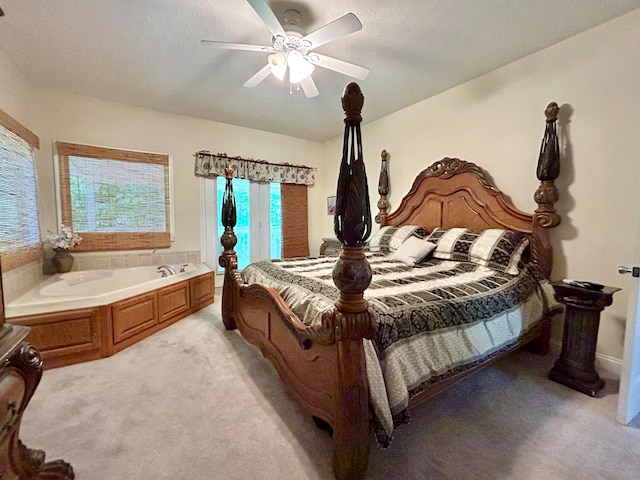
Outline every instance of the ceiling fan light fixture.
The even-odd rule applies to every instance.
[[[311,75],[316,66],[359,79],[364,79],[369,72],[367,68],[331,57],[313,52],[315,48],[362,29],[362,24],[355,14],[348,13],[308,34],[299,26],[300,12],[294,9],[289,9],[284,12],[284,23],[279,22],[266,0],[247,0],[250,5],[272,35],[273,45],[258,45],[208,40],[201,40],[201,44],[220,49],[254,51],[268,54],[267,63],[242,85],[251,89],[271,75],[284,82],[288,72],[290,94],[294,87],[298,90],[302,89],[307,97],[316,97],[319,93]]]
[[[287,62],[289,69],[289,80],[291,84],[296,84],[310,76],[313,71],[315,66],[305,59],[303,55],[296,50],[291,50],[287,55]]]
[[[285,56],[282,52],[278,52],[268,56],[268,63],[272,74],[281,81],[284,79],[287,69],[287,60]]]

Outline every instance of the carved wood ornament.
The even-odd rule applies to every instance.
[[[42,377],[43,363],[39,351],[25,340],[30,330],[27,326],[5,324],[5,319],[1,269],[0,265],[0,409],[0,479],[39,480],[73,480],[75,476],[72,466],[61,459],[45,462],[45,451],[26,447],[19,438],[22,417]]]
[[[388,159],[388,154],[386,150],[381,151],[381,165],[379,177],[378,190],[380,197],[377,204],[379,211],[375,218],[376,223],[384,225],[387,212],[390,206],[390,205],[387,199],[389,192]]]
[[[538,263],[545,276],[550,277],[552,268],[552,248],[548,229],[556,227],[562,221],[553,206],[558,199],[558,194],[555,182],[560,170],[560,160],[559,143],[557,135],[556,124],[559,108],[556,102],[550,102],[545,110],[546,126],[541,146],[537,168],[537,178],[542,182],[534,194],[534,198],[539,207],[535,210],[533,226],[535,232],[531,243],[532,257],[539,259]]]

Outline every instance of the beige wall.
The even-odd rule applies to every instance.
[[[33,112],[32,87],[25,77],[22,73],[9,58],[4,51],[0,48],[0,108],[27,127],[33,130],[30,126],[33,122]]]
[[[319,143],[230,125],[188,117],[158,112],[127,105],[53,91],[39,91],[37,98],[38,105],[42,107],[37,119],[37,131],[41,133],[41,149],[37,156],[39,165],[39,180],[44,198],[54,199],[52,142],[57,140],[169,154],[173,162],[173,188],[175,215],[175,241],[171,248],[178,250],[200,250],[200,195],[199,178],[194,176],[194,153],[199,150],[205,150],[274,161],[318,166],[320,157]],[[43,228],[55,228],[55,213],[53,202],[48,202],[42,210]],[[314,194],[314,189],[310,188],[310,199]]]
[[[614,297],[614,304],[603,312],[597,349],[601,356],[621,359],[630,277],[616,274],[617,265],[639,264],[640,258],[635,258],[636,229],[640,224],[640,187],[640,133],[640,58],[637,52],[640,39],[640,9],[627,15],[377,121],[363,126],[363,142],[373,206],[378,201],[377,184],[381,149],[387,149],[390,154],[391,204],[395,208],[419,171],[444,156],[463,158],[485,167],[499,187],[510,195],[516,206],[525,211],[536,209],[533,194],[538,184],[535,175],[537,156],[544,130],[544,108],[550,100],[561,104],[560,129],[563,155],[559,185],[561,199],[557,205],[563,223],[552,233],[557,254],[553,277],[584,279],[624,288]],[[317,238],[332,234],[332,223],[327,219],[310,234]],[[337,171],[325,174],[326,183],[318,186],[328,193],[335,191]],[[325,144],[327,154],[339,150],[341,138]],[[366,98],[363,115],[366,122],[366,104],[376,99]],[[361,86],[366,97],[366,81]],[[560,329],[555,325],[555,337]]]

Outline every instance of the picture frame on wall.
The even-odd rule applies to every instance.
[[[327,214],[330,215],[334,215],[336,210],[336,196],[330,196],[328,197],[327,198]]]

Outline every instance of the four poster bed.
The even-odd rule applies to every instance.
[[[343,246],[340,257],[324,257],[255,263],[240,273],[234,248],[235,203],[232,190],[232,170],[228,170],[222,214],[225,231],[220,241],[224,247],[219,264],[225,268],[222,304],[223,321],[227,329],[238,329],[246,340],[258,346],[274,366],[291,396],[309,413],[333,428],[335,476],[340,479],[360,479],[366,474],[372,428],[382,446],[389,444],[394,427],[406,421],[409,408],[527,343],[539,354],[547,353],[550,330],[549,318],[560,310],[548,281],[552,266],[552,251],[548,230],[561,222],[552,205],[558,199],[554,181],[558,174],[558,145],[555,128],[558,106],[552,103],[546,109],[547,123],[537,173],[541,183],[534,196],[539,207],[531,215],[516,209],[475,164],[448,157],[421,171],[395,213],[387,213],[386,151],[380,176],[379,231],[366,243],[372,226],[360,136],[360,112],[364,98],[357,84],[346,87],[342,100],[346,115],[344,145],[337,191],[335,231]]]

